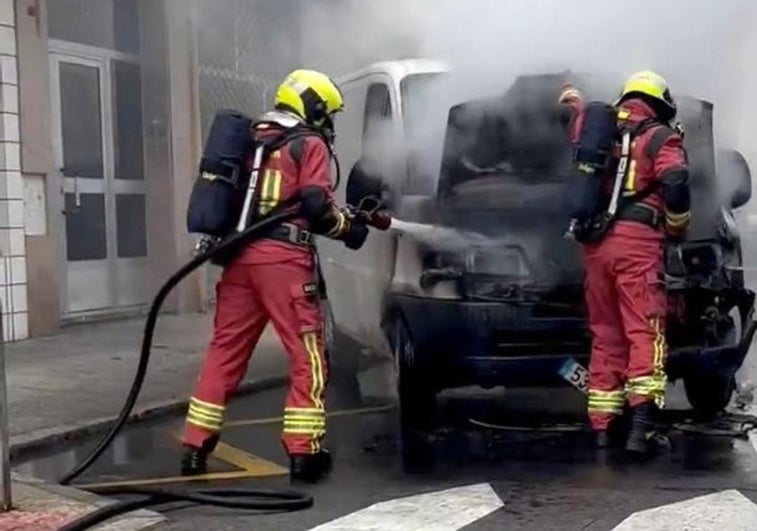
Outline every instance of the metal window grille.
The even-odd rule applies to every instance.
[[[198,96],[203,142],[216,111],[223,108],[232,108],[253,117],[262,113],[272,105],[275,89],[287,73],[301,64],[300,22],[297,7],[300,0],[195,0],[194,10],[197,51]],[[220,275],[220,269],[209,265],[207,269],[208,304],[212,304],[215,292],[212,287]]]

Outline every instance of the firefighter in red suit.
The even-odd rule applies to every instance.
[[[325,429],[324,391],[328,377],[328,368],[325,362],[316,260],[312,239],[313,232],[343,241],[350,249],[359,249],[365,241],[368,229],[363,225],[350,223],[348,216],[332,202],[330,150],[323,139],[314,135],[291,141],[271,154],[261,169],[257,189],[258,215],[264,215],[296,193],[301,193],[303,217],[281,226],[242,249],[225,268],[216,289],[216,305],[213,334],[190,401],[183,441],[186,449],[182,462],[182,473],[188,476],[205,473],[207,458],[217,443],[229,395],[234,391],[245,373],[249,359],[267,324],[271,322],[289,356],[290,388],[286,398],[282,442],[291,461],[291,479],[312,482],[329,473],[331,466],[330,454],[322,445]],[[265,114],[253,135],[260,138],[303,123],[320,128],[330,138],[333,134],[333,115],[343,109],[343,99],[338,87],[324,74],[308,70],[297,70],[288,76],[277,92],[275,111]]]
[[[663,243],[666,238],[683,238],[688,227],[690,212],[687,160],[681,135],[668,125],[676,113],[676,106],[664,79],[653,72],[646,71],[635,74],[628,79],[615,106],[619,127],[652,122],[632,139],[623,195],[630,196],[650,187],[651,192],[646,198],[619,211],[616,221],[599,241],[584,245],[585,291],[592,342],[589,372],[588,412],[598,447],[607,447],[625,437],[626,451],[646,455],[654,451],[654,422],[664,402],[666,379],[664,368],[666,356],[665,328],[666,302],[663,279]],[[571,141],[576,142],[582,123],[584,104],[580,91],[566,83],[558,100],[571,110]],[[624,433],[616,419],[622,416],[626,405],[631,409],[630,430]],[[609,195],[614,175],[607,175],[604,183]]]

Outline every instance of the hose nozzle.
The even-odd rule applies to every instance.
[[[392,218],[388,214],[379,212],[375,212],[368,215],[367,224],[379,230],[384,231],[388,230],[391,226],[392,222]]]
[[[353,208],[353,215],[356,220],[379,230],[386,231],[391,227],[392,222],[392,218],[387,212],[382,210],[382,206],[380,200],[372,196],[367,196],[361,200],[357,207]]]

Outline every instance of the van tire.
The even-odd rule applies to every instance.
[[[684,378],[684,386],[687,398],[697,417],[706,420],[710,420],[727,407],[736,388],[735,377],[731,374],[716,373],[711,375],[693,375]]]
[[[433,471],[435,464],[433,437],[433,429],[436,423],[437,406],[436,401],[436,391],[428,380],[428,375],[418,362],[416,355],[416,347],[408,328],[403,319],[398,318],[394,320],[392,342],[397,382],[397,391],[399,402],[399,425],[401,454],[403,471],[407,473],[425,473]]]
[[[728,405],[736,388],[735,372],[724,368],[716,368],[710,367],[696,369],[684,377],[684,387],[687,397],[696,417],[705,420],[712,419],[724,410]],[[741,336],[741,325],[740,318],[737,314],[732,316],[734,325],[717,342],[721,345],[732,345],[738,343]]]

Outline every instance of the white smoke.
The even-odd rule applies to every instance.
[[[324,70],[334,77],[366,66],[373,62],[408,58],[419,54],[424,31],[424,21],[429,5],[426,1],[408,0],[300,0],[301,12],[303,63],[309,67]]]
[[[734,96],[734,85],[741,85],[746,70],[757,71],[753,58],[757,42],[753,39],[746,49],[744,40],[751,34],[757,12],[757,3],[751,0],[638,0],[631,2],[609,2],[601,0],[344,0],[308,0],[303,11],[303,61],[338,75],[376,61],[415,57],[441,58],[458,71],[456,93],[467,92],[472,96],[502,93],[514,77],[521,74],[557,72],[565,70],[606,73],[621,81],[629,73],[643,69],[654,69],[666,76],[674,93],[685,93],[715,102],[718,116],[718,136],[732,144],[740,125],[723,119]]]
[[[429,92],[422,105],[415,108],[417,126],[409,148],[422,158],[438,158],[448,104],[462,100],[503,93],[518,74],[553,73],[567,70],[603,74],[616,81],[618,87],[629,73],[643,69],[655,69],[668,79],[672,92],[709,100],[715,105],[715,136],[718,147],[742,149],[751,167],[757,168],[757,153],[751,129],[757,109],[752,89],[757,85],[757,38],[752,30],[757,20],[757,3],[752,0],[641,0],[620,3],[596,0],[369,0],[314,0],[306,2],[303,14],[303,61],[338,75],[376,61],[416,57],[442,59],[457,73],[441,93]],[[722,182],[725,193],[735,188],[735,182]]]
[[[338,75],[376,61],[418,57],[439,59],[449,63],[457,74],[442,94],[429,93],[424,107],[416,108],[416,114],[425,118],[408,148],[427,157],[438,157],[446,116],[446,107],[450,102],[503,93],[517,75],[533,73],[580,72],[603,74],[614,80],[619,90],[623,79],[635,70],[654,69],[667,78],[674,96],[684,94],[711,101],[714,105],[716,147],[741,149],[753,170],[757,174],[757,146],[752,129],[757,113],[754,91],[757,86],[757,35],[753,30],[757,20],[757,3],[753,0],[636,0],[632,2],[611,2],[599,0],[309,0],[303,14],[303,61]],[[738,213],[741,221],[749,219],[757,199]],[[757,265],[757,249],[746,253],[747,261]],[[726,195],[736,184],[725,181],[721,187]]]
[[[616,71],[622,74],[642,68],[657,69],[666,74],[673,85],[691,86],[705,97],[717,94],[722,77],[709,75],[722,67],[724,60],[734,49],[734,37],[747,33],[756,8],[751,0],[644,0],[622,3],[597,0],[384,0],[377,2],[361,0],[315,1],[306,2],[304,30],[309,37],[305,52],[324,66],[339,69],[345,65],[354,68],[371,61],[396,59],[410,55],[432,56],[449,61],[481,81],[505,75],[566,68]]]

